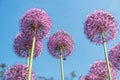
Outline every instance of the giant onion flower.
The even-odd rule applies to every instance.
[[[60,58],[60,62],[61,76],[61,80],[64,80],[64,75],[63,64],[62,59],[66,57],[72,53],[70,52],[72,52],[74,47],[72,38],[65,32],[61,30],[57,31],[56,33],[49,37],[48,43],[47,46],[48,44],[48,49],[50,53],[53,57]]]
[[[112,47],[109,53],[109,60],[113,65],[116,69],[120,70],[120,42],[118,43],[114,46]]]
[[[43,9],[31,8],[33,9],[28,10],[25,15],[24,14],[22,18],[21,19],[21,23],[20,21],[21,26],[20,24],[22,32],[31,33],[32,33],[33,36],[34,34],[35,28],[36,30],[36,36],[38,36],[40,38],[44,38],[49,32],[52,25],[52,23],[49,16],[48,15]]]
[[[118,31],[117,29],[117,25],[114,17],[110,14],[109,13],[102,10],[97,10],[92,13],[92,14],[88,16],[86,21],[85,22],[84,28],[84,32],[87,36],[87,38],[92,42],[94,42],[98,44],[104,43],[102,41],[102,39],[101,35],[104,34],[104,41],[107,42],[110,40],[111,40],[115,38]]]
[[[106,62],[107,66],[106,64],[108,70],[109,80],[112,80],[111,72],[109,63],[107,50],[106,46],[106,42],[107,42],[115,38],[117,34],[118,30],[117,29],[117,25],[115,20],[113,16],[107,12],[106,12],[102,10],[96,10],[98,11],[94,11],[91,15],[88,16],[86,21],[85,22],[84,28],[84,32],[87,36],[88,39],[92,42],[94,42],[98,44],[103,44],[104,52]]]
[[[100,78],[104,80],[105,78],[105,80],[110,78],[107,77],[109,77],[108,74],[106,63],[105,61],[97,61],[95,62],[91,65],[90,70],[89,72],[95,75],[100,77]],[[111,72],[112,78],[112,80],[117,80],[117,72],[113,65],[111,63],[110,65]]]
[[[60,56],[60,49],[62,49],[62,55],[64,58],[69,55],[70,55],[73,50],[74,47],[72,37],[71,37],[65,32],[61,30],[57,31],[56,33],[49,37],[49,40],[47,46],[48,44],[48,49],[51,55],[57,58],[61,57]]]
[[[28,73],[28,65],[24,64],[16,64],[12,67],[8,68],[5,74],[6,76],[5,80],[29,80],[27,79]],[[33,71],[31,74],[31,80],[35,80],[35,75]]]
[[[18,33],[14,40],[14,49],[16,54],[21,57],[30,57],[31,47],[32,49],[32,44],[31,35],[26,34],[22,33]],[[36,39],[34,53],[34,57],[35,57],[39,56],[42,50],[43,45],[40,39]]]

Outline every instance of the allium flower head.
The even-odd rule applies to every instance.
[[[14,40],[14,49],[17,55],[21,57],[29,57],[30,55],[31,50],[32,46],[32,42],[31,37],[30,35],[27,35],[23,33],[18,33]],[[43,45],[41,41],[42,40],[36,39],[34,53],[34,57],[35,57],[39,56],[42,50]]]
[[[84,28],[84,32],[87,36],[88,40],[89,38],[91,42],[96,42],[94,43],[101,44],[102,43],[102,39],[101,34],[104,34],[104,41],[107,42],[110,40],[114,39],[118,31],[117,29],[117,25],[113,16],[110,14],[102,10],[97,10],[99,11],[95,11],[90,15],[88,16],[86,21],[85,22]]]
[[[60,31],[56,31],[58,32],[54,34],[50,37],[49,38],[48,42],[47,46],[48,44],[48,49],[51,55],[57,58],[61,57],[60,56],[60,51],[62,48],[62,54],[63,58],[64,58],[69,55],[70,55],[73,50],[74,47],[72,38],[65,32],[61,30],[58,30]]]
[[[109,53],[109,60],[113,65],[116,69],[120,70],[120,42],[118,43],[114,46],[112,47]]]
[[[80,80],[104,80],[102,79],[96,75],[92,74],[88,74],[86,75],[81,77]]]
[[[90,70],[89,72],[95,75],[100,77],[100,78],[104,80],[104,79],[108,79],[108,73],[107,66],[105,61],[97,61],[91,65]],[[117,80],[117,72],[113,65],[111,63],[110,66],[112,76],[112,80]]]
[[[28,74],[28,66],[25,64],[16,64],[12,67],[8,68],[8,71],[7,69],[5,76],[6,74],[6,79],[4,80],[27,80]],[[35,75],[32,71],[31,76],[31,80],[35,80]]]
[[[48,15],[43,9],[31,8],[33,9],[28,10],[24,16],[22,17],[21,22],[21,28],[22,32],[25,32],[34,34],[34,31],[36,28],[37,32],[37,37],[38,35],[41,39],[42,38],[48,34],[52,25],[52,23],[49,16]]]

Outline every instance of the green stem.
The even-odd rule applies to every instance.
[[[62,52],[62,48],[60,48],[60,63],[61,75],[62,80],[64,80],[64,74],[63,63]]]
[[[31,80],[31,76],[32,68],[33,57],[35,45],[36,37],[36,30],[35,28],[34,35],[32,44],[32,48],[30,56],[29,67],[28,76],[28,80]]]
[[[31,50],[28,50],[28,56],[27,60],[28,66],[30,66],[30,62]]]
[[[29,57],[27,57],[26,59],[26,63],[29,67]]]
[[[109,63],[107,50],[106,46],[106,42],[104,40],[104,34],[102,32],[101,37],[102,35],[102,40],[104,49],[104,53],[107,66],[109,78],[109,80],[112,80],[112,77],[110,67]]]

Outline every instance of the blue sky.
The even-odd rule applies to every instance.
[[[120,0],[0,0],[0,23],[1,28],[0,35],[1,33],[0,46],[0,63],[6,63],[8,67],[9,66],[12,66],[17,63],[25,63],[25,59],[21,58],[18,57],[15,53],[13,49],[13,42],[14,38],[20,30],[20,19],[23,14],[29,9],[35,7],[44,9],[49,15],[50,16],[53,23],[49,36],[56,32],[57,30],[61,29],[67,31],[73,38],[75,47],[73,53],[69,56],[68,56],[66,61],[64,61],[64,68],[65,76],[69,75],[70,72],[74,70],[76,72],[77,76],[74,80],[78,80],[79,76],[82,75],[87,74],[89,70],[90,64],[97,60],[104,60],[104,56],[103,49],[102,45],[97,45],[89,41],[84,33],[84,21],[86,20],[86,16],[90,14],[91,14],[92,11],[102,9],[110,13],[114,16],[115,16],[119,29],[120,19],[120,9],[119,4],[120,6]],[[33,64],[33,68],[36,75],[45,76],[49,78],[50,77],[54,77],[55,79],[56,80],[60,80],[61,75],[60,74],[60,70],[59,59],[53,58],[49,53],[46,45],[48,40],[46,37],[43,41],[44,47],[42,52],[40,56],[34,60]],[[108,50],[115,44],[120,41],[120,34],[119,32],[115,40],[108,42],[107,46]]]

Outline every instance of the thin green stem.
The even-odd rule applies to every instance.
[[[30,56],[29,67],[28,76],[28,80],[31,80],[31,76],[32,68],[33,57],[35,45],[36,37],[36,30],[35,28],[34,35],[32,44],[32,48]]]
[[[107,50],[106,43],[104,40],[104,34],[102,32],[101,37],[102,35],[102,40],[104,49],[104,53],[107,66],[109,78],[109,80],[112,80],[112,77],[110,67],[109,63]]]
[[[28,56],[26,60],[27,60],[26,63],[29,67],[30,63],[30,60],[31,50],[28,50]]]
[[[64,80],[64,74],[63,63],[62,52],[62,48],[60,48],[60,63],[61,75],[62,80]]]
[[[29,67],[29,57],[27,57],[26,59],[26,63]]]

